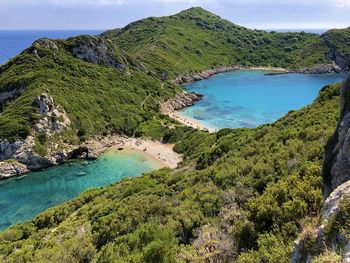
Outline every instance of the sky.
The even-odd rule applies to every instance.
[[[237,24],[251,28],[264,29],[320,29],[341,28],[350,27],[350,0],[76,0],[0,0],[0,30],[13,29],[109,29],[122,27],[131,22],[145,17],[170,15],[193,6],[200,6]]]

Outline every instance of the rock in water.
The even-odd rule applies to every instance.
[[[2,179],[19,175],[29,172],[29,170],[25,165],[13,160],[7,160],[9,161],[0,162],[0,179]]]

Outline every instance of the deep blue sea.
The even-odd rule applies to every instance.
[[[121,151],[115,150],[111,150],[95,161],[77,161],[51,168],[38,172],[33,172],[23,176],[0,181],[0,230],[4,229],[13,224],[26,221],[31,219],[41,212],[49,208],[62,203],[77,196],[82,192],[88,189],[104,186],[117,182],[126,177],[134,177],[150,171],[159,168],[159,163],[150,159],[145,153],[125,150]]]
[[[104,30],[0,30],[0,64],[4,63],[27,48],[36,40],[43,37],[52,38],[58,38],[65,39],[73,36],[85,34],[94,35],[101,33]]]
[[[181,112],[182,115],[196,120],[208,127],[216,129],[225,128],[236,128],[245,127],[252,128],[267,123],[271,123],[283,116],[291,110],[297,110],[309,104],[317,97],[318,93],[325,85],[343,81],[345,74],[323,74],[319,75],[297,74],[292,74],[265,76],[266,71],[252,71],[242,70],[228,73],[218,74],[209,79],[195,82],[184,87],[189,91],[193,91],[204,95],[204,99],[193,106],[186,109]]]

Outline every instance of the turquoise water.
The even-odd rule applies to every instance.
[[[283,116],[291,110],[299,109],[311,103],[317,96],[320,90],[326,85],[342,81],[346,74],[322,74],[318,75],[300,74],[293,74],[266,76],[266,71],[253,71],[243,70],[226,73],[216,75],[209,79],[192,83],[185,86],[186,90],[196,92],[204,95],[204,99],[195,105],[182,111],[181,115],[194,119],[207,127],[218,129],[225,128],[256,127],[262,124],[271,123]]]
[[[126,150],[120,151],[114,150],[103,155],[97,161],[77,161],[60,166],[51,168],[43,171],[30,173],[22,177],[14,178],[0,181],[0,230],[4,229],[13,224],[29,220],[48,208],[64,202],[75,197],[82,192],[88,189],[98,187],[105,186],[112,183],[117,182],[126,177],[134,177],[158,168],[156,163],[149,160],[145,154]]]

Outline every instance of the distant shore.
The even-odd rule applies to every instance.
[[[278,74],[289,74],[293,73],[306,74],[321,74],[341,72],[341,68],[334,63],[332,64],[320,64],[310,68],[290,69],[280,67],[264,66],[252,66],[250,67],[237,65],[231,66],[220,66],[215,68],[202,71],[202,72],[191,74],[190,73],[185,75],[179,76],[173,80],[174,84],[183,85],[209,78],[217,74],[235,71],[240,70],[263,70],[276,72]]]
[[[258,66],[256,67],[244,68],[247,70],[258,70],[267,71],[282,72],[288,72],[288,70],[284,68],[278,67],[260,66],[262,67]]]

